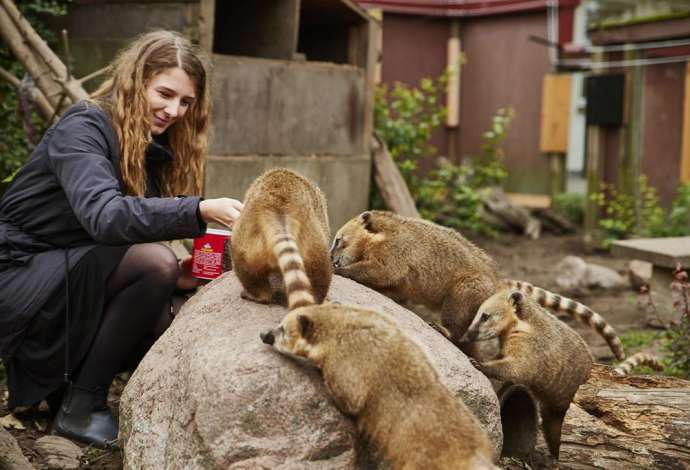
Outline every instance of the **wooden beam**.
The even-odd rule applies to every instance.
[[[216,0],[199,0],[199,19],[198,23],[199,33],[199,47],[208,54],[209,58],[213,50],[213,45],[215,21],[215,6]]]
[[[541,128],[540,137],[540,149],[542,153],[567,153],[568,147],[571,92],[572,74],[546,74],[543,79],[542,90]]]
[[[686,62],[685,79],[685,91],[683,113],[682,138],[681,165],[681,170],[680,179],[681,183],[685,183],[690,182],[690,62]]]
[[[420,218],[420,214],[417,210],[413,199],[405,182],[396,165],[388,152],[385,143],[377,136],[372,137],[372,150],[374,179],[380,192],[386,206],[390,210],[404,216]]]

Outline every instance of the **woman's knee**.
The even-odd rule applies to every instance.
[[[174,288],[179,276],[179,267],[177,259],[175,255],[171,249],[164,245],[159,243],[148,243],[137,246],[136,258],[135,262],[142,278],[146,279],[155,284],[164,284]]]

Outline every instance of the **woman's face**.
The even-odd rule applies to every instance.
[[[146,88],[146,96],[149,106],[149,119],[151,126],[151,135],[158,135],[164,132],[187,112],[195,100],[195,84],[185,71],[178,67],[163,70],[152,78]]]

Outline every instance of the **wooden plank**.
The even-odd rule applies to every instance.
[[[571,85],[572,76],[568,74],[548,74],[544,77],[542,91],[542,107],[541,120],[540,149],[542,153],[566,153],[568,148],[568,138],[570,107]]]
[[[199,18],[198,22],[199,34],[199,45],[201,49],[210,55],[213,51],[214,26],[215,24],[215,4],[216,0],[199,0]]]
[[[637,259],[649,262],[656,266],[672,269],[675,269],[677,262],[686,267],[690,266],[690,236],[679,237],[643,238],[623,240],[617,240],[612,243],[611,249],[612,255],[623,258]]]
[[[461,51],[460,46],[459,30],[460,28],[458,20],[452,20],[450,28],[450,36],[447,41],[447,67],[450,72],[446,92],[446,105],[447,109],[446,122],[446,127],[456,127],[459,125],[460,95],[460,75],[461,71],[460,60],[460,55]]]
[[[506,196],[510,203],[514,205],[531,209],[546,209],[551,207],[551,197],[545,194],[525,193],[513,193],[507,192]]]
[[[388,209],[401,215],[409,217],[420,217],[419,213],[416,208],[414,201],[403,178],[388,152],[385,144],[378,136],[374,135],[372,139],[372,150],[374,177],[375,182]]]
[[[685,90],[683,114],[682,137],[681,168],[680,181],[683,183],[690,182],[690,62],[686,62],[685,81]]]

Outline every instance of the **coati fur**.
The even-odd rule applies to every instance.
[[[575,320],[588,325],[595,330],[603,337],[618,360],[623,360],[625,356],[622,344],[614,329],[603,317],[586,306],[572,299],[567,298],[533,285],[523,281],[507,280],[503,282],[508,288],[521,291],[536,300],[541,306],[557,311],[566,312]]]
[[[649,366],[655,370],[660,371],[664,369],[663,365],[658,358],[650,354],[639,352],[629,357],[619,364],[614,369],[614,373],[619,376],[627,376],[637,367],[643,365]]]
[[[349,221],[337,232],[330,251],[335,273],[354,280],[378,291],[400,302],[409,302],[424,305],[430,309],[440,313],[442,326],[447,330],[451,341],[458,344],[482,302],[496,291],[499,284],[496,264],[492,258],[456,231],[421,219],[404,217],[390,212],[380,211],[366,211]]]
[[[614,331],[602,317],[580,303],[520,281],[498,281],[498,266],[491,257],[456,231],[421,219],[404,217],[387,211],[367,211],[348,221],[336,234],[330,252],[336,273],[354,280],[378,291],[398,301],[424,305],[441,314],[441,324],[435,328],[458,345],[483,301],[506,286],[518,289],[545,307],[565,311],[578,320],[587,322],[603,336],[619,359],[623,358],[622,346]],[[463,350],[473,355],[472,348],[463,346]]]
[[[479,364],[478,368],[490,378],[523,385],[531,391],[539,403],[543,434],[551,454],[558,460],[563,419],[579,386],[589,378],[593,360],[586,344],[580,335],[541,306],[533,299],[516,290],[505,289],[488,298],[480,307],[466,334],[469,341],[483,341],[499,337],[500,349],[500,358]]]
[[[289,309],[323,302],[327,294],[333,274],[333,268],[329,260],[328,247],[330,236],[325,198],[319,188],[307,179],[295,172],[287,169],[279,168],[268,170],[255,180],[246,193],[242,212],[233,229],[231,248],[234,270],[244,288],[241,297],[261,303],[287,303]]]
[[[470,410],[441,383],[436,372],[420,348],[386,315],[369,310],[343,305],[325,304],[299,308],[288,313],[277,328],[265,332],[260,335],[263,342],[272,346],[281,353],[309,361],[322,370],[325,383],[336,405],[342,412],[355,418],[359,429],[382,453],[393,469],[455,469],[494,469],[492,462],[493,451],[489,439]]]

